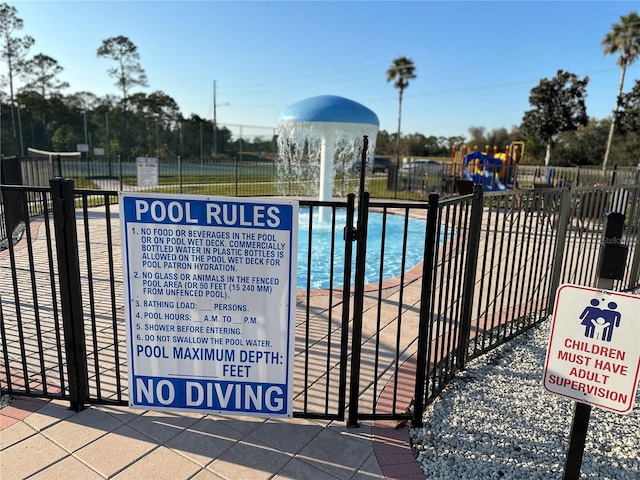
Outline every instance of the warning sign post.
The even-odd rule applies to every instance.
[[[237,198],[129,193],[120,192],[120,201],[129,378],[129,406],[155,410],[179,410],[269,416],[292,416],[292,404],[298,203],[294,200],[249,201]]]
[[[545,366],[543,385],[547,391],[587,404],[619,413],[629,413],[633,407],[640,370],[640,297],[621,293],[567,284],[558,289]]]

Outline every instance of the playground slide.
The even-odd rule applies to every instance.
[[[471,181],[477,185],[482,185],[485,191],[503,191],[507,189],[505,185],[501,182],[498,176],[490,173],[485,169],[482,173],[469,174],[468,170],[464,170],[464,178]]]
[[[500,157],[495,158],[476,150],[476,151],[466,155],[464,159],[464,177],[472,181],[477,185],[482,185],[485,191],[502,191],[507,189],[500,176],[500,172],[504,168],[506,157],[503,153]]]

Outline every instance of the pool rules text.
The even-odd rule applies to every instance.
[[[131,406],[159,410],[181,410],[268,416],[288,416],[292,414],[295,284],[298,204],[294,201],[259,201],[238,198],[130,193],[120,192],[120,209],[129,366],[129,402]]]

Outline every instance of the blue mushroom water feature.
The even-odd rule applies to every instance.
[[[323,95],[302,100],[288,106],[281,113],[278,120],[278,140],[281,164],[288,167],[287,173],[292,181],[303,181],[301,164],[305,163],[307,179],[319,179],[318,198],[322,201],[330,201],[333,196],[333,186],[335,174],[342,169],[352,169],[358,160],[358,152],[363,136],[367,135],[369,139],[368,154],[372,154],[375,148],[375,141],[379,125],[378,117],[373,111],[356,102],[339,96]],[[324,215],[321,208],[320,219],[324,221]],[[292,174],[298,177],[291,179]]]

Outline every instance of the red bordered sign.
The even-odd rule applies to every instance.
[[[573,400],[622,414],[628,413],[632,410],[637,389],[640,370],[640,296],[567,284],[558,288],[544,370],[543,385],[546,390]]]

